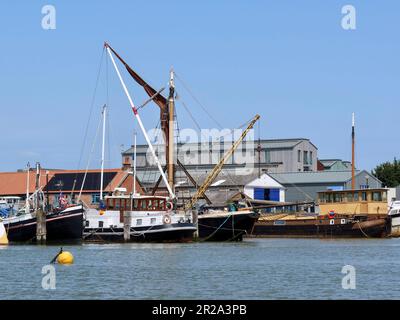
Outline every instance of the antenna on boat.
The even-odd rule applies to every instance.
[[[106,110],[107,108],[106,103],[103,107],[102,114],[103,118],[102,137],[102,149],[101,164],[100,191],[100,201],[104,200],[103,199],[103,194],[104,174],[104,167],[105,147],[105,140],[106,120]]]
[[[353,111],[352,116],[352,190],[355,190],[355,114]]]
[[[133,112],[138,122],[139,126],[143,133],[152,155],[157,165],[158,169],[167,188],[170,195],[171,199],[177,199],[162,169],[161,164],[157,156],[145,129],[141,120],[141,118],[135,106],[127,88],[123,79],[120,73],[113,56],[111,52],[110,47],[106,42],[105,46],[112,62],[119,79],[126,95],[128,99]]]

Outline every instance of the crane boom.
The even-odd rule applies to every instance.
[[[221,171],[223,167],[226,162],[232,155],[246,136],[247,134],[253,127],[256,121],[261,117],[257,114],[251,121],[247,128],[243,132],[239,138],[225,154],[223,157],[208,176],[202,185],[197,191],[195,195],[191,198],[190,202],[185,206],[185,210],[191,209],[198,200],[199,198],[203,197],[206,191]]]

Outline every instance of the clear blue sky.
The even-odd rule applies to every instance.
[[[18,0],[0,2],[1,57],[0,61],[1,151],[0,171],[11,171],[25,166],[27,162],[40,161],[44,167],[76,169],[78,163],[104,40],[108,41],[148,81],[158,89],[167,83],[169,70],[172,66],[214,117],[226,128],[238,127],[257,113],[261,115],[261,138],[308,137],[319,149],[319,158],[350,158],[350,135],[351,111],[357,113],[357,167],[370,169],[380,162],[399,156],[400,82],[400,3],[396,1],[280,1],[117,1],[26,1]],[[110,132],[107,167],[120,167],[120,144],[131,145],[134,120],[114,72],[109,69]],[[346,31],[341,28],[341,7],[347,4],[353,4],[357,11],[357,30]],[[57,11],[57,30],[41,29],[42,5],[53,4]],[[202,127],[209,128],[215,125],[177,84],[179,91]],[[101,106],[105,101],[105,86],[101,84],[95,102],[95,108],[88,143],[92,141]],[[142,111],[145,124],[149,129],[157,124],[158,109],[149,105]],[[125,75],[137,105],[145,100],[145,94]],[[181,127],[194,127],[183,108],[178,107]],[[94,166],[98,166],[99,155],[96,151]],[[103,74],[100,83],[106,83]]]

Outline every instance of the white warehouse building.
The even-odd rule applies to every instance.
[[[264,200],[281,202],[285,202],[285,187],[283,186],[269,175],[267,174],[262,174],[261,177],[255,179],[245,184],[244,189],[244,194],[250,198],[256,200]]]

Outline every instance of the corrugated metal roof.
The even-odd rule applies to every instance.
[[[270,174],[272,177],[282,184],[291,184],[324,183],[345,183],[351,179],[351,171],[320,171],[314,172],[308,171],[310,172],[300,172],[280,173]],[[357,171],[356,174],[360,174],[360,171]]]

